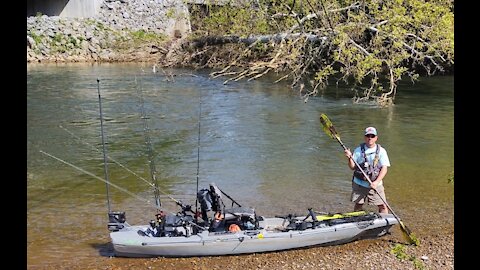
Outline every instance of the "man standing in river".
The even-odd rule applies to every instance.
[[[375,127],[366,127],[364,137],[365,142],[356,148],[353,153],[348,149],[345,150],[345,154],[348,159],[348,165],[350,169],[354,170],[352,182],[352,186],[351,201],[355,203],[354,211],[359,211],[363,210],[363,205],[366,203],[373,205],[377,205],[379,213],[389,213],[386,204],[386,198],[383,185],[383,179],[387,173],[390,163],[387,152],[383,147],[376,143],[378,139],[377,131]],[[365,178],[363,172],[355,165],[354,159],[357,163],[370,178],[371,183]]]

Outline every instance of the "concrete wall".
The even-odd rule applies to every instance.
[[[95,16],[98,12],[103,1],[104,0],[70,0],[67,4],[64,9],[60,15],[60,17],[85,17],[83,18],[91,17]]]
[[[27,17],[31,16],[35,16],[37,13],[41,13],[42,15],[55,16],[77,18],[83,17],[84,18],[91,17],[95,16],[98,12],[103,1],[104,0],[27,0]]]

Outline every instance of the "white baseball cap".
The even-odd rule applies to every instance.
[[[375,127],[367,127],[365,130],[365,135],[372,134],[376,136],[377,136],[377,131]]]

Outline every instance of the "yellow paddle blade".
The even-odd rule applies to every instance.
[[[331,214],[321,215],[317,215],[316,217],[318,221],[328,220],[335,219],[343,218],[348,217],[365,215],[367,213],[364,211],[356,211],[358,212],[340,213]]]
[[[408,240],[409,244],[412,244],[416,246],[419,246],[420,242],[416,236],[411,232],[409,228],[404,225],[402,221],[399,220],[399,223],[403,234],[406,239]]]
[[[322,125],[323,129],[324,132],[333,139],[337,139],[335,138],[340,136],[339,135],[336,131],[332,123],[327,116],[327,115],[322,113],[320,116],[320,121]]]

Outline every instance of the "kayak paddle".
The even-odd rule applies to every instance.
[[[323,127],[325,133],[332,138],[337,140],[345,151],[347,148],[341,140],[339,135],[332,123],[329,119],[326,114],[320,114],[320,121]],[[410,244],[419,245],[419,240],[415,236],[410,230],[410,229],[406,227],[382,196],[379,195],[380,198],[400,224],[403,234]],[[357,162],[356,160],[352,159],[357,167],[358,167],[364,176],[367,181],[372,184],[371,180],[362,168]],[[378,195],[378,191],[374,188],[373,189]]]

